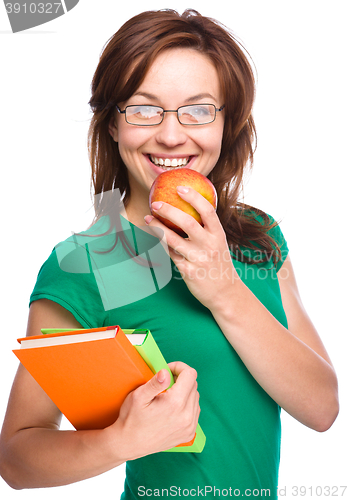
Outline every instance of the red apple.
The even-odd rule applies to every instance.
[[[177,233],[182,236],[187,236],[185,232],[179,227],[167,219],[159,215],[151,210],[151,204],[155,201],[162,201],[180,209],[194,218],[202,225],[202,221],[199,213],[187,202],[182,199],[177,192],[177,186],[185,186],[193,188],[211,203],[216,210],[217,204],[217,194],[214,186],[208,178],[196,171],[185,167],[181,167],[166,171],[162,173],[157,177],[152,185],[149,196],[149,202],[152,215],[158,219],[168,227]]]

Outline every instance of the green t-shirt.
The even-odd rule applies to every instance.
[[[56,246],[40,270],[30,301],[45,298],[55,301],[71,312],[84,328],[90,328],[117,324],[124,328],[149,328],[167,361],[182,361],[197,369],[201,411],[199,421],[207,439],[203,453],[158,453],[127,462],[125,485],[122,500],[132,500],[150,496],[168,497],[183,496],[202,496],[210,498],[220,496],[265,496],[276,499],[281,437],[280,408],[257,383],[223,334],[210,311],[191,294],[176,267],[166,254],[158,240],[130,223],[121,217],[124,234],[138,253],[147,260],[151,260],[153,266],[141,265],[129,256],[119,241],[114,249],[105,253],[96,253],[110,249],[115,241],[115,232],[103,237],[90,237],[86,234],[98,234],[106,229],[106,218],[102,219],[90,230],[77,237],[73,236]],[[282,251],[282,261],[274,268],[272,263],[252,265],[232,260],[242,280],[278,321],[287,328],[287,321],[282,304],[277,274],[289,251],[279,226],[271,230]]]

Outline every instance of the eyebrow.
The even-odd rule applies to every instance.
[[[186,100],[187,103],[193,103],[196,101],[207,98],[211,98],[216,102],[218,101],[209,93],[202,93],[195,95],[187,99]],[[134,96],[141,96],[146,98],[150,100],[159,100],[158,97],[152,94],[146,92],[140,91],[133,93]]]

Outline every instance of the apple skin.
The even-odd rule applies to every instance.
[[[196,171],[189,168],[181,167],[166,171],[158,175],[151,187],[149,195],[149,204],[152,215],[158,219],[164,224],[181,236],[186,237],[187,235],[182,229],[170,221],[152,211],[151,204],[155,201],[163,201],[181,210],[190,215],[202,225],[203,225],[200,215],[190,204],[182,199],[177,192],[177,186],[186,186],[194,189],[210,202],[215,210],[217,206],[217,194],[214,186],[208,178]]]

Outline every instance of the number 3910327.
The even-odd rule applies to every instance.
[[[5,5],[8,14],[20,14],[18,13],[27,14],[58,14],[60,7],[63,11],[63,8],[61,2],[53,3],[42,3],[26,2],[23,4],[16,2],[7,2]]]

